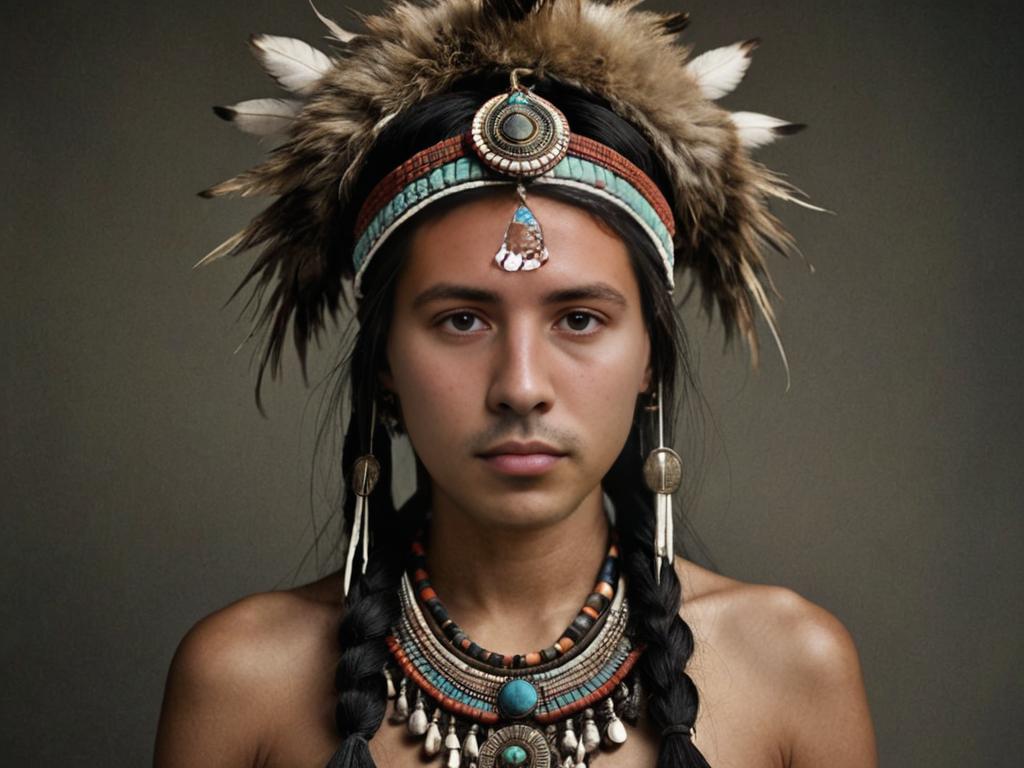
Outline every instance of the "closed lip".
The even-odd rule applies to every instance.
[[[537,441],[522,442],[508,441],[492,447],[479,454],[484,457],[504,455],[541,455],[564,456],[566,452],[546,443]]]

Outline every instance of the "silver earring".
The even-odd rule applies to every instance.
[[[350,481],[352,491],[356,496],[352,531],[349,539],[344,574],[344,594],[348,594],[351,581],[355,552],[361,545],[361,572],[365,574],[368,562],[370,529],[369,518],[369,497],[378,482],[380,474],[380,463],[373,454],[373,436],[376,426],[376,403],[374,402],[371,411],[370,434],[368,453],[359,457],[354,464]]]
[[[655,517],[654,564],[656,581],[660,584],[662,564],[666,559],[671,567],[674,554],[674,543],[672,495],[680,487],[682,474],[682,463],[678,453],[665,445],[664,430],[663,387],[659,379],[656,408],[658,424],[658,446],[649,453],[645,461],[643,469],[645,483],[655,495]]]

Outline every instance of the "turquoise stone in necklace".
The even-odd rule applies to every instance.
[[[497,702],[502,715],[508,719],[518,719],[526,717],[532,713],[538,704],[538,694],[536,689],[529,681],[522,679],[512,679],[505,683],[498,693]]]
[[[501,763],[503,767],[512,768],[518,768],[526,763],[527,759],[527,754],[525,749],[521,746],[517,744],[512,744],[504,749],[501,754]]]

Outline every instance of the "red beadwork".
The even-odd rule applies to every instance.
[[[586,708],[592,704],[608,696],[614,689],[626,676],[635,664],[642,652],[643,647],[636,647],[627,657],[619,668],[605,684],[590,694],[562,708],[544,713],[538,713],[535,718],[538,723],[545,724],[559,721]]]
[[[393,170],[376,185],[364,202],[356,219],[354,240],[358,241],[375,216],[383,209],[394,196],[412,182],[424,177],[440,166],[463,157],[475,157],[468,134],[446,139],[417,153]],[[675,234],[675,224],[670,205],[656,185],[641,169],[615,150],[589,138],[573,134],[569,141],[568,154],[598,164],[630,182],[652,206],[671,236]]]
[[[440,703],[442,707],[448,711],[464,715],[483,724],[490,725],[496,724],[499,720],[498,713],[481,710],[465,704],[443,694],[424,677],[419,672],[408,658],[395,636],[387,636],[386,641],[388,647],[406,676],[410,679],[423,691]]]

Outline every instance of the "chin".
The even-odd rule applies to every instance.
[[[468,494],[464,493],[448,494],[466,516],[489,528],[500,529],[523,530],[548,527],[566,519],[577,510],[588,492],[574,493],[564,488],[523,487],[516,488],[507,486],[501,489],[485,489],[479,485],[480,492]]]

